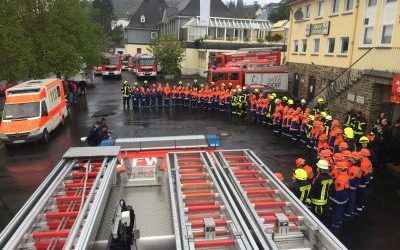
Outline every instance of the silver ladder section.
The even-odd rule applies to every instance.
[[[119,147],[86,147],[82,148],[70,148],[46,179],[29,199],[0,235],[0,249],[88,249],[96,234],[100,220],[111,186],[115,181],[115,169],[118,159]]]
[[[213,152],[213,156],[218,166],[219,171],[231,193],[237,202],[237,206],[243,209],[243,216],[251,223],[250,227],[254,230],[256,238],[269,246],[262,249],[347,249],[287,188],[284,184],[277,179],[272,171],[250,150],[222,150]]]
[[[250,233],[246,228],[242,228],[241,218],[236,217],[237,211],[231,208],[229,198],[225,193],[226,187],[218,182],[214,175],[215,168],[208,153],[200,151],[190,151],[192,152],[172,153],[168,153],[168,171],[170,182],[170,189],[176,239],[176,243],[177,249],[244,249],[248,250],[253,249],[259,249],[252,238]]]

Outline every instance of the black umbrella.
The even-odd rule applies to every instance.
[[[91,117],[91,118],[98,117],[104,117],[113,115],[117,114],[115,112],[106,110],[99,110],[101,111],[96,111]]]

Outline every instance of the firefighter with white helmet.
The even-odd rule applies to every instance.
[[[331,186],[333,182],[332,178],[329,174],[329,164],[327,160],[321,159],[316,164],[318,168],[317,170],[318,174],[314,179],[312,183],[312,188],[310,194],[310,200],[312,209],[317,215],[322,216],[325,214],[328,200]]]

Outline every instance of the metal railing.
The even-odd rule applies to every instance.
[[[325,87],[315,94],[314,98],[310,101],[309,105],[314,106],[319,98],[323,98],[327,103],[334,98],[343,91],[350,87],[353,84],[361,79],[363,72],[368,70],[384,72],[396,72],[400,71],[400,47],[391,48],[373,47],[368,49],[365,53],[356,60],[338,76],[330,83]]]

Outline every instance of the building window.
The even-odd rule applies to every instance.
[[[145,23],[145,16],[143,15],[141,15],[140,20],[141,23]]]
[[[304,53],[307,51],[307,40],[306,39],[302,39],[302,48],[301,52]]]
[[[349,37],[342,37],[341,40],[341,48],[340,53],[342,54],[346,54],[348,53],[349,41]]]
[[[328,38],[328,46],[327,53],[329,54],[333,54],[335,49],[335,38]]]
[[[348,12],[353,10],[354,0],[346,0],[345,5],[345,12]]]
[[[324,3],[323,1],[319,1],[317,7],[317,17],[322,17],[323,13],[323,3]]]
[[[332,5],[331,14],[336,14],[339,10],[339,8],[340,0],[332,0]]]
[[[383,44],[391,44],[393,29],[393,25],[384,25],[382,29],[382,33],[381,42]]]
[[[373,34],[373,27],[365,27],[364,31],[363,44],[368,45],[372,44]]]
[[[368,1],[368,5],[367,6],[369,7],[376,6],[377,2],[377,0],[366,0]]]
[[[305,18],[308,19],[310,18],[310,14],[311,4],[309,4],[305,6]]]
[[[298,40],[294,40],[293,43],[293,52],[296,53],[297,53],[299,48],[298,45]]]
[[[386,3],[392,3],[398,1],[396,0],[386,0]]]
[[[318,54],[319,52],[320,43],[320,39],[314,39],[313,42],[313,52],[314,54]]]

